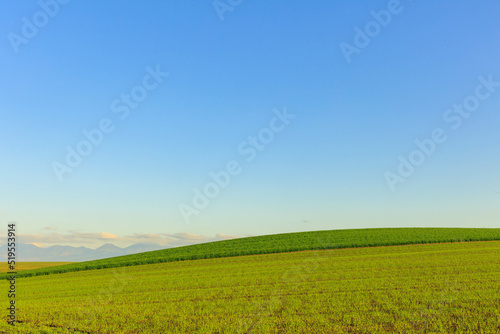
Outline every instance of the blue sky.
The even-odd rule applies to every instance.
[[[16,223],[26,242],[96,246],[109,241],[122,246],[137,242],[151,241],[171,245],[179,240],[188,242],[229,237],[313,230],[395,226],[498,227],[500,216],[499,148],[500,99],[500,35],[498,31],[499,1],[472,2],[364,1],[342,3],[322,1],[141,1],[68,1],[44,0],[0,3],[0,153],[0,221]],[[90,151],[72,171],[58,176],[53,164],[67,165],[68,149],[88,148],[83,131],[94,131],[104,120],[113,130],[95,138]],[[193,205],[197,188],[201,193],[213,181],[209,173],[225,170],[229,162],[236,162],[240,171],[200,207]],[[447,138],[427,153],[418,153],[416,141],[427,142],[436,128]],[[405,177],[398,172],[402,159],[412,160],[417,163]],[[473,111],[460,114],[449,109],[465,103]],[[244,150],[257,153],[250,162]],[[345,44],[358,51],[346,55]],[[276,117],[285,113],[291,115],[285,122]],[[252,150],[249,135],[259,141]]]

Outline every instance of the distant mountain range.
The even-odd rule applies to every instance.
[[[45,248],[39,247],[32,244],[18,244],[16,251],[16,260],[20,262],[79,262],[132,254],[163,249],[167,247],[152,243],[144,244],[135,244],[125,248],[121,248],[108,243],[96,249],[92,249],[85,247],[59,246],[58,245]],[[3,262],[7,261],[7,244],[0,247],[0,258]]]

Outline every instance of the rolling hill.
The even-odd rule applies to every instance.
[[[18,277],[26,277],[78,271],[170,262],[189,260],[252,255],[328,249],[416,244],[500,240],[500,228],[495,229],[473,228],[379,228],[377,229],[359,229],[320,231],[281,234],[260,236],[221,241],[180,247],[91,261],[38,269],[22,271],[18,273]]]
[[[84,271],[24,278],[18,280],[17,300],[19,324],[12,326],[0,321],[0,333],[18,334],[87,333],[99,334],[222,333],[305,333],[327,334],[335,333],[500,333],[500,313],[498,292],[500,288],[500,241],[488,241],[338,249],[206,259]],[[8,282],[2,279],[0,286],[1,291],[8,291]]]

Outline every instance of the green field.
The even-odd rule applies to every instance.
[[[246,255],[267,254],[309,250],[332,249],[355,247],[365,247],[412,244],[453,242],[468,241],[479,241],[500,240],[500,229],[443,228],[382,228],[378,229],[356,229],[292,233],[261,236],[221,241],[175,248],[117,257],[100,260],[77,263],[61,266],[22,271],[18,277],[26,277],[39,275],[128,266],[170,262],[185,260],[205,259]],[[0,274],[0,279],[6,276]]]
[[[16,270],[18,271],[36,269],[49,267],[58,266],[69,264],[72,264],[72,262],[17,262],[16,265]],[[0,273],[4,273],[8,271],[9,271],[9,269],[7,265],[2,265],[4,266],[0,266]]]
[[[496,333],[500,332],[500,241],[340,249],[220,258],[115,268],[18,279],[18,317],[22,322],[13,328],[3,322],[0,326],[0,331],[12,333],[72,333],[65,328],[77,329],[85,333]],[[6,290],[6,281],[1,281],[0,288]]]

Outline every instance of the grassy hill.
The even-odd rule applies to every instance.
[[[22,322],[13,327],[0,321],[0,333],[20,334],[77,333],[114,334],[151,333],[228,333],[314,333],[318,334],[337,333],[500,333],[500,310],[499,306],[500,276],[500,241],[413,245],[389,247],[355,248],[246,256],[166,263],[76,272],[18,279],[18,319]],[[8,282],[4,280],[0,282],[0,291],[8,291]]]
[[[359,229],[320,231],[269,235],[228,240],[194,245],[97,260],[70,264],[66,265],[22,271],[18,273],[18,277],[27,277],[41,275],[99,269],[190,260],[277,253],[313,250],[396,245],[474,241],[500,240],[500,229],[462,228],[379,228],[377,229]],[[6,277],[4,274],[0,274],[0,278]]]

